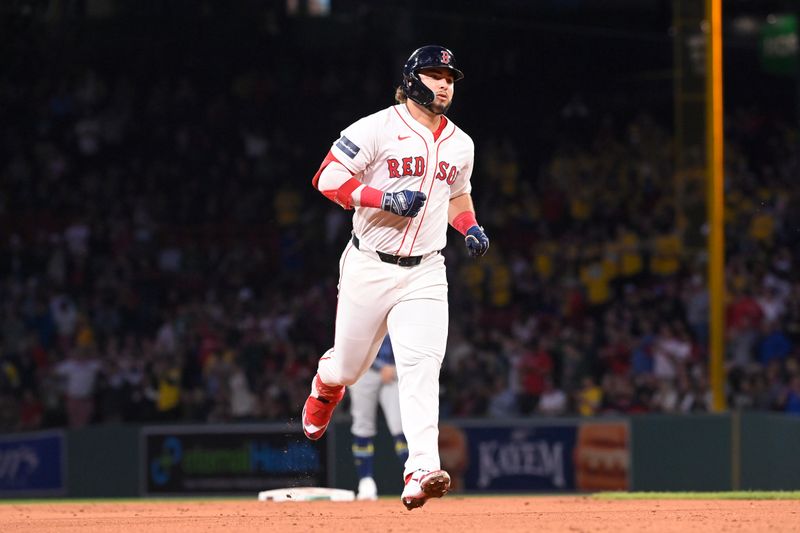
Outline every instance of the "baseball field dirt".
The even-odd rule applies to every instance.
[[[182,533],[220,532],[232,533],[247,532],[388,532],[405,533],[422,530],[427,533],[508,532],[599,532],[621,533],[646,531],[653,532],[781,532],[796,531],[800,522],[800,508],[796,501],[766,500],[654,500],[610,501],[581,496],[564,496],[466,497],[453,495],[440,500],[430,501],[425,507],[408,512],[397,499],[382,499],[377,502],[262,502],[246,500],[153,500],[109,502],[41,502],[27,503],[7,502],[0,505],[0,529],[5,533],[57,532],[61,533],[124,532],[140,533],[157,532]]]

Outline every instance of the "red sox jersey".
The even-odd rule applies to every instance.
[[[471,177],[474,159],[474,144],[471,138],[451,121],[443,117],[439,130],[435,134],[414,119],[404,103],[384,109],[359,120],[341,132],[341,136],[334,144],[331,150],[336,159],[366,185],[387,192],[406,190],[423,191],[427,196],[427,202],[415,218],[401,217],[380,209],[355,206],[353,221],[354,232],[366,248],[402,256],[421,255],[443,249],[446,244],[449,199],[471,192]]]

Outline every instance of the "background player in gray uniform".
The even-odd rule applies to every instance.
[[[373,477],[374,465],[374,438],[377,433],[377,421],[379,404],[393,439],[395,452],[403,465],[408,457],[408,446],[402,431],[397,374],[390,338],[388,334],[384,339],[377,356],[370,369],[354,384],[349,387],[352,422],[351,430],[353,437],[352,450],[359,479],[357,500],[376,500],[378,496],[376,484]]]

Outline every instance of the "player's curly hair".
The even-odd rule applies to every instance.
[[[404,91],[402,86],[398,86],[396,89],[395,94],[395,101],[399,104],[405,103],[407,101],[407,97]]]

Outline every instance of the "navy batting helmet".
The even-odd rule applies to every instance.
[[[465,76],[455,65],[455,59],[453,53],[446,48],[436,45],[428,45],[419,48],[413,52],[406,62],[403,69],[403,79],[402,88],[407,97],[423,106],[427,106],[434,101],[435,95],[421,80],[418,75],[419,71],[426,68],[444,68],[451,71],[456,82]]]

